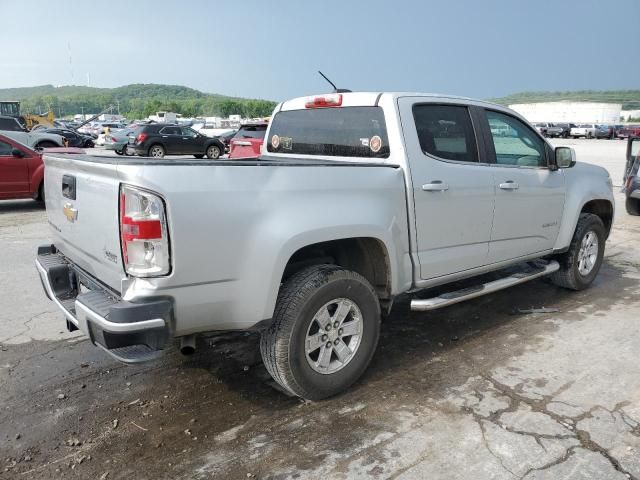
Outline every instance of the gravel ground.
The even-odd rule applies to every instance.
[[[0,201],[0,428],[0,478],[182,479],[227,478],[319,479],[384,478],[419,479],[640,479],[640,325],[637,320],[640,304],[640,219],[625,214],[621,196],[617,193],[618,211],[601,273],[590,290],[575,293],[537,281],[431,313],[409,313],[407,302],[400,302],[384,325],[378,350],[365,377],[343,396],[317,403],[302,402],[278,392],[261,365],[255,335],[229,335],[201,340],[197,355],[186,358],[174,351],[151,363],[130,367],[117,363],[80,336],[65,332],[63,319],[42,292],[32,261],[36,245],[48,242],[45,214],[33,201]],[[619,186],[626,142],[586,140],[556,141],[574,146],[580,159],[605,166]],[[517,309],[554,308],[549,313],[521,314]]]

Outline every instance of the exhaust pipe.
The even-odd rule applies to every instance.
[[[191,355],[195,352],[196,348],[196,335],[188,335],[180,338],[180,352],[185,356]]]

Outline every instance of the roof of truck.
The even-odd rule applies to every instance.
[[[412,92],[345,92],[341,93],[329,92],[294,98],[281,103],[279,110],[290,110],[303,109],[307,103],[318,98],[327,98],[341,96],[341,106],[376,106],[382,96],[390,96],[394,99],[405,97],[423,97],[435,100],[458,100],[467,103],[489,105],[501,108],[506,108],[505,106],[477,99],[447,94]]]

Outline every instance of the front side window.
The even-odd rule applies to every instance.
[[[190,128],[186,127],[182,127],[181,129],[182,131],[182,135],[185,136],[189,137],[194,138],[198,135],[195,131]]]
[[[420,145],[423,152],[443,159],[464,162],[479,162],[474,131],[468,109],[464,106],[450,105],[422,104],[413,106],[413,113]]]
[[[496,163],[499,165],[506,165],[532,167],[547,167],[544,141],[522,122],[514,117],[493,111],[485,111],[490,128],[496,155]],[[497,134],[496,132],[509,130],[510,134],[506,136]]]
[[[373,106],[353,106],[346,107],[312,108],[279,112],[274,116],[267,143],[267,151],[275,153],[335,156],[366,158],[385,158],[389,156],[389,145],[384,114],[381,107]],[[242,128],[235,137],[241,137]]]

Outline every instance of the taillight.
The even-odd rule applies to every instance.
[[[122,256],[126,272],[130,275],[138,277],[152,277],[166,275],[170,272],[170,251],[164,203],[159,196],[150,192],[126,185],[122,185],[120,192],[120,225]]]
[[[136,138],[136,142],[139,143],[141,143],[145,141],[148,135],[145,133],[140,133]]]
[[[342,105],[342,94],[331,94],[317,97],[311,97],[305,104],[305,108],[317,108],[338,107]]]

